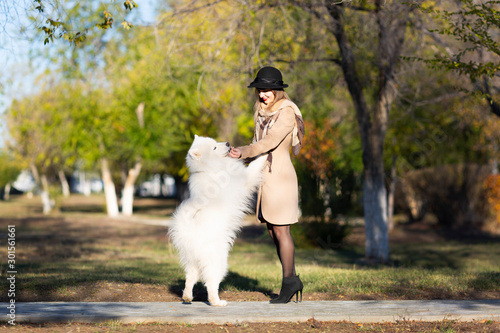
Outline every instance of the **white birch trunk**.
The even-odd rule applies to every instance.
[[[6,201],[10,199],[10,196],[11,184],[9,183],[5,185],[4,192],[4,200]]]
[[[391,169],[391,181],[389,186],[388,201],[388,217],[387,215],[388,230],[391,231],[394,229],[394,222],[393,218],[394,214],[394,197],[396,188],[397,180],[396,160],[396,156],[393,156],[392,164]]]
[[[70,188],[68,182],[64,173],[62,170],[59,170],[58,174],[61,184],[62,192],[64,197],[69,197],[70,195]]]
[[[32,174],[35,180],[35,181],[41,189],[41,198],[43,210],[43,214],[49,214],[51,210],[51,207],[49,191],[48,181],[45,175],[40,176],[38,172],[37,167],[33,164],[30,165],[30,166]],[[28,196],[29,198],[29,193]]]
[[[387,221],[387,193],[383,177],[374,176],[365,171],[364,188],[364,207],[365,225],[366,241],[365,245],[366,249],[366,257],[369,261],[373,260],[380,263],[387,263],[389,258],[389,247]]]
[[[115,217],[119,215],[118,204],[115,187],[111,175],[108,162],[106,158],[102,158],[101,163],[102,173],[102,177],[104,185],[104,189],[106,201],[107,211],[108,216]]]
[[[129,170],[127,178],[124,187],[122,197],[122,214],[126,216],[131,216],[133,213],[134,188],[135,181],[136,181],[140,173],[142,166],[141,162],[137,162],[133,168]]]
[[[43,206],[43,214],[48,215],[46,214],[50,214],[52,207],[49,191],[49,186],[48,181],[46,175],[42,174],[40,178],[42,186],[41,198]]]
[[[87,179],[86,172],[80,172],[79,174],[79,178],[80,188],[82,192],[85,196],[90,196],[91,194],[91,183],[89,179]]]

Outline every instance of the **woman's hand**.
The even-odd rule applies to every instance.
[[[240,149],[232,147],[231,148],[229,154],[230,157],[235,158],[239,158],[241,157],[241,153]]]

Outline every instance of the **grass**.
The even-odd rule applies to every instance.
[[[297,250],[297,270],[300,274],[308,292],[326,293],[335,298],[352,297],[356,298],[377,295],[381,297],[413,299],[429,298],[448,298],[463,297],[484,291],[499,291],[500,281],[500,258],[497,244],[465,244],[456,243],[445,246],[452,252],[446,260],[455,263],[451,265],[444,265],[442,256],[434,261],[428,260],[407,262],[403,265],[388,267],[365,267],[349,261],[334,251],[318,250],[314,252]],[[273,256],[274,248],[261,245],[259,250],[253,245],[237,244],[230,259],[231,272],[259,281],[260,288],[275,290],[279,285],[280,265]],[[395,256],[406,257],[402,253],[409,248],[399,246],[392,249]],[[461,258],[459,253],[465,249],[476,254],[471,258]],[[427,245],[430,250],[440,250],[438,245]],[[248,259],[248,249],[257,254]],[[413,244],[417,255],[421,246]]]
[[[0,234],[1,238],[0,258],[7,258],[6,238],[7,225],[16,225],[17,301],[178,301],[184,282],[184,276],[176,255],[166,237],[166,228],[155,225],[145,225],[126,219],[109,219],[102,212],[101,196],[88,198],[75,196],[64,201],[62,211],[48,217],[41,215],[38,200],[15,197],[9,202],[0,202]],[[364,264],[362,243],[356,237],[362,237],[362,230],[358,230],[341,248],[296,249],[296,266],[305,286],[304,300],[377,299],[464,299],[500,297],[500,241],[498,237],[450,239],[432,229],[412,231],[400,227],[392,237],[391,252],[392,266],[373,266]],[[264,300],[271,294],[278,291],[281,283],[281,269],[275,251],[262,226],[249,226],[244,229],[231,252],[229,260],[230,272],[220,287],[226,299],[249,300]],[[140,209],[136,219],[164,219],[176,206],[170,201],[144,199],[138,201]],[[5,260],[0,260],[2,274],[8,271]],[[203,297],[204,288],[198,284],[196,291]],[[0,301],[7,301],[6,294],[2,293]],[[77,209],[79,205],[85,208],[82,212]]]

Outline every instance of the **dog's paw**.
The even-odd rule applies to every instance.
[[[210,303],[210,305],[215,306],[221,306],[219,307],[225,306],[227,305],[227,301],[223,300],[218,300],[216,301],[209,301]]]
[[[183,294],[182,299],[185,303],[191,303],[193,299],[193,297],[189,295],[184,295]]]

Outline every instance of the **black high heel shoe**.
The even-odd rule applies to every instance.
[[[299,296],[300,293],[300,302],[302,302],[302,295],[303,285],[298,275],[296,276],[283,278],[282,285],[279,296],[269,301],[273,304],[288,303],[295,294],[296,296],[296,302],[298,302]]]

